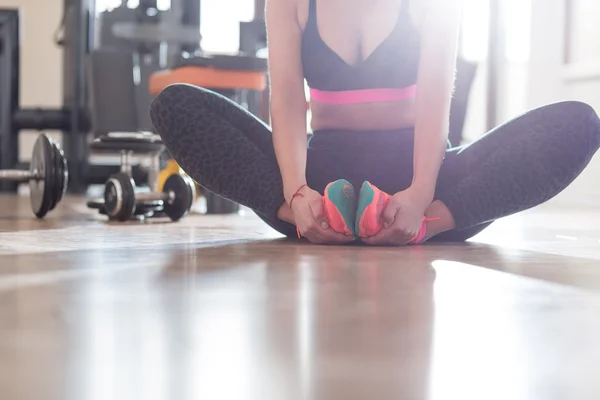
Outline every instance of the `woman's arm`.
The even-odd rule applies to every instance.
[[[299,0],[266,0],[266,18],[268,38],[270,80],[271,90],[271,113],[274,148],[283,182],[285,199],[290,206],[294,222],[299,233],[314,243],[344,243],[352,241],[354,237],[349,237],[331,230],[323,211],[321,194],[306,186],[307,134],[306,100],[304,90],[304,76],[301,57],[302,30],[298,21],[297,4]],[[292,198],[301,187],[300,196],[292,202]]]
[[[461,11],[461,0],[421,0],[421,4],[425,3],[423,17],[420,21],[421,51],[417,89],[413,171],[413,182],[409,188],[393,195],[381,216],[385,227],[376,235],[363,241],[369,244],[404,245],[415,237],[421,228],[426,210],[433,201],[438,174],[444,157],[448,134],[450,106],[454,82],[459,24]]]
[[[433,199],[437,177],[445,152],[448,134],[450,107],[454,83],[458,38],[461,10],[461,0],[427,0],[427,7],[421,25],[421,53],[418,80],[418,92],[416,102],[416,109],[413,182],[411,187],[417,192],[427,206]]]
[[[304,89],[304,78],[301,60],[301,43],[302,31],[298,20],[297,5],[297,0],[266,0],[266,19],[268,40],[270,85],[270,104],[274,146],[283,182],[285,199],[289,203],[294,192],[306,183],[307,133],[306,101]]]

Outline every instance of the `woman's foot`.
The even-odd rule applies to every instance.
[[[417,245],[422,244],[433,237],[443,232],[451,230],[455,228],[455,222],[450,212],[444,203],[436,199],[427,209],[420,229],[416,237],[406,244],[411,245]]]
[[[331,183],[325,188],[323,199],[323,209],[331,228],[336,232],[345,234],[347,236],[356,236],[354,229],[354,222],[356,218],[357,201],[354,188],[351,183],[346,180],[341,179]]]
[[[365,238],[373,236],[380,232],[383,227],[382,214],[386,207],[391,197],[390,195],[382,191],[374,185],[369,182],[365,181],[362,186],[359,195],[355,223],[355,231],[358,237]]]
[[[354,227],[354,223],[356,215],[356,197],[354,188],[351,183],[345,180],[339,180],[329,184],[326,188],[322,198],[323,210],[329,225],[335,231],[350,236],[355,236]],[[294,215],[288,204],[284,203],[279,209],[277,214],[279,219],[295,225]]]
[[[365,238],[373,236],[380,232],[383,228],[382,214],[392,196],[382,191],[374,185],[369,182],[364,182],[359,193],[358,206],[355,229],[358,237]],[[434,236],[446,231],[454,229],[455,225],[453,217],[447,207],[441,201],[436,200],[426,210],[424,218],[417,236],[410,241],[407,245],[417,245],[425,242]]]

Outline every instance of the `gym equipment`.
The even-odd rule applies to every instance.
[[[0,169],[28,169],[29,165],[20,165],[18,158],[18,136],[20,131],[26,129],[57,129],[62,131],[62,142],[70,170],[69,191],[76,193],[85,193],[89,184],[104,183],[109,175],[119,171],[111,165],[89,164],[89,132],[98,137],[106,132],[97,132],[90,119],[96,105],[90,95],[89,80],[90,55],[97,49],[110,49],[121,51],[131,49],[128,56],[136,58],[135,69],[131,68],[124,73],[133,81],[135,72],[140,74],[136,87],[136,95],[143,93],[136,105],[139,124],[134,131],[151,129],[147,111],[150,98],[146,85],[150,72],[169,66],[161,63],[166,49],[169,61],[178,58],[182,52],[195,52],[199,47],[200,0],[171,0],[171,10],[162,11],[158,9],[156,0],[140,0],[137,8],[131,10],[123,0],[114,11],[96,12],[97,0],[63,0],[64,13],[54,38],[56,45],[63,47],[63,106],[56,109],[22,109],[19,104],[20,58],[20,32],[19,9],[0,9]],[[0,182],[0,192],[16,192],[17,182]],[[117,76],[121,71],[109,68],[105,71],[111,79]],[[118,98],[118,93],[111,98]]]
[[[23,129],[56,129],[62,131],[62,142],[69,169],[68,191],[75,193],[85,193],[89,184],[104,184],[109,176],[119,172],[119,165],[90,163],[89,137],[103,137],[109,132],[126,132],[153,131],[148,109],[154,90],[149,89],[152,73],[173,68],[180,70],[190,68],[193,77],[202,68],[217,70],[216,82],[210,79],[207,86],[230,97],[266,121],[268,117],[268,102],[264,101],[266,82],[266,61],[256,56],[256,49],[264,48],[265,34],[261,13],[264,1],[256,0],[257,21],[240,24],[240,55],[233,56],[197,57],[203,55],[200,43],[200,0],[170,0],[170,9],[160,10],[156,0],[139,0],[137,8],[129,8],[132,3],[124,0],[111,3],[111,10],[96,10],[104,4],[94,0],[63,0],[64,15],[54,37],[55,43],[63,48],[63,106],[55,109],[20,109],[19,99],[20,43],[19,10],[0,10],[0,169],[29,169],[29,165],[18,162],[18,134]],[[228,85],[223,85],[225,76],[240,78],[240,73],[255,73],[253,88],[248,88],[246,83],[236,86],[230,80]],[[132,174],[137,183],[146,183],[151,176],[141,165],[132,168]],[[18,189],[15,181],[0,182],[0,192],[14,192]],[[247,82],[249,75],[244,75],[243,82]]]
[[[129,132],[154,130],[148,111],[152,99],[148,91],[148,79],[152,73],[176,64],[183,54],[192,54],[200,51],[200,0],[170,0],[170,7],[166,9],[159,8],[156,0],[141,0],[136,8],[130,8],[128,1],[123,1],[116,8],[99,11],[94,19],[96,35],[95,44],[88,57],[90,87],[93,97],[92,114],[96,116],[94,126],[97,137],[106,133],[109,126],[113,131]],[[103,86],[112,80],[117,80],[110,89]]]
[[[195,184],[190,178],[177,172],[169,176],[164,183],[162,191],[158,191],[159,158],[164,149],[164,144],[158,135],[143,133],[111,133],[96,139],[91,146],[93,151],[98,152],[121,153],[121,171],[110,176],[105,185],[103,199],[95,199],[88,202],[88,207],[98,209],[100,213],[108,215],[110,219],[120,221],[143,218],[149,218],[164,214],[173,221],[177,221],[187,215],[192,207],[195,193]],[[132,157],[134,155],[146,155],[150,157],[149,178],[149,186],[137,186],[132,176]]]
[[[134,180],[124,173],[120,173],[114,175],[107,181],[104,194],[104,209],[109,216],[120,221],[127,221],[133,217],[138,206],[148,206],[148,203],[157,205],[157,209],[162,203],[162,211],[173,221],[178,221],[188,213],[193,204],[195,187],[191,179],[183,175],[175,174],[169,177],[166,181],[162,192],[136,192]]]
[[[59,146],[55,141],[42,133],[37,139],[34,146],[29,170],[0,170],[0,180],[6,180],[18,183],[29,182],[31,208],[36,217],[41,219],[59,203],[66,191],[68,180],[68,173],[67,162],[62,151]]]
[[[157,191],[162,191],[162,190],[167,179],[173,174],[182,174],[183,172],[179,165],[173,159],[169,159],[165,167],[159,172],[157,186]]]

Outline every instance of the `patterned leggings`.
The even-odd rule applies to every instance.
[[[446,205],[455,219],[456,229],[433,237],[434,241],[463,241],[477,234],[495,220],[536,206],[552,198],[564,189],[582,172],[600,146],[600,121],[594,110],[584,103],[569,101],[554,104],[532,110],[498,127],[469,145],[448,150],[439,173],[435,197]],[[284,202],[282,181],[274,151],[269,127],[230,100],[211,91],[179,83],[166,88],[153,102],[150,109],[152,122],[174,158],[187,173],[202,186],[212,192],[250,208],[273,228],[288,236],[295,235],[295,227],[277,218],[278,209]],[[341,178],[347,179],[358,188],[365,179],[391,194],[411,186],[413,172],[413,129],[392,131],[316,131],[309,144],[306,175],[309,186],[322,193],[328,183]]]

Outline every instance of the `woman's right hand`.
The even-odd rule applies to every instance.
[[[330,227],[323,209],[322,195],[316,191],[305,186],[292,201],[292,211],[296,225],[301,235],[313,243],[318,244],[340,244],[352,242],[355,238],[335,231]]]

